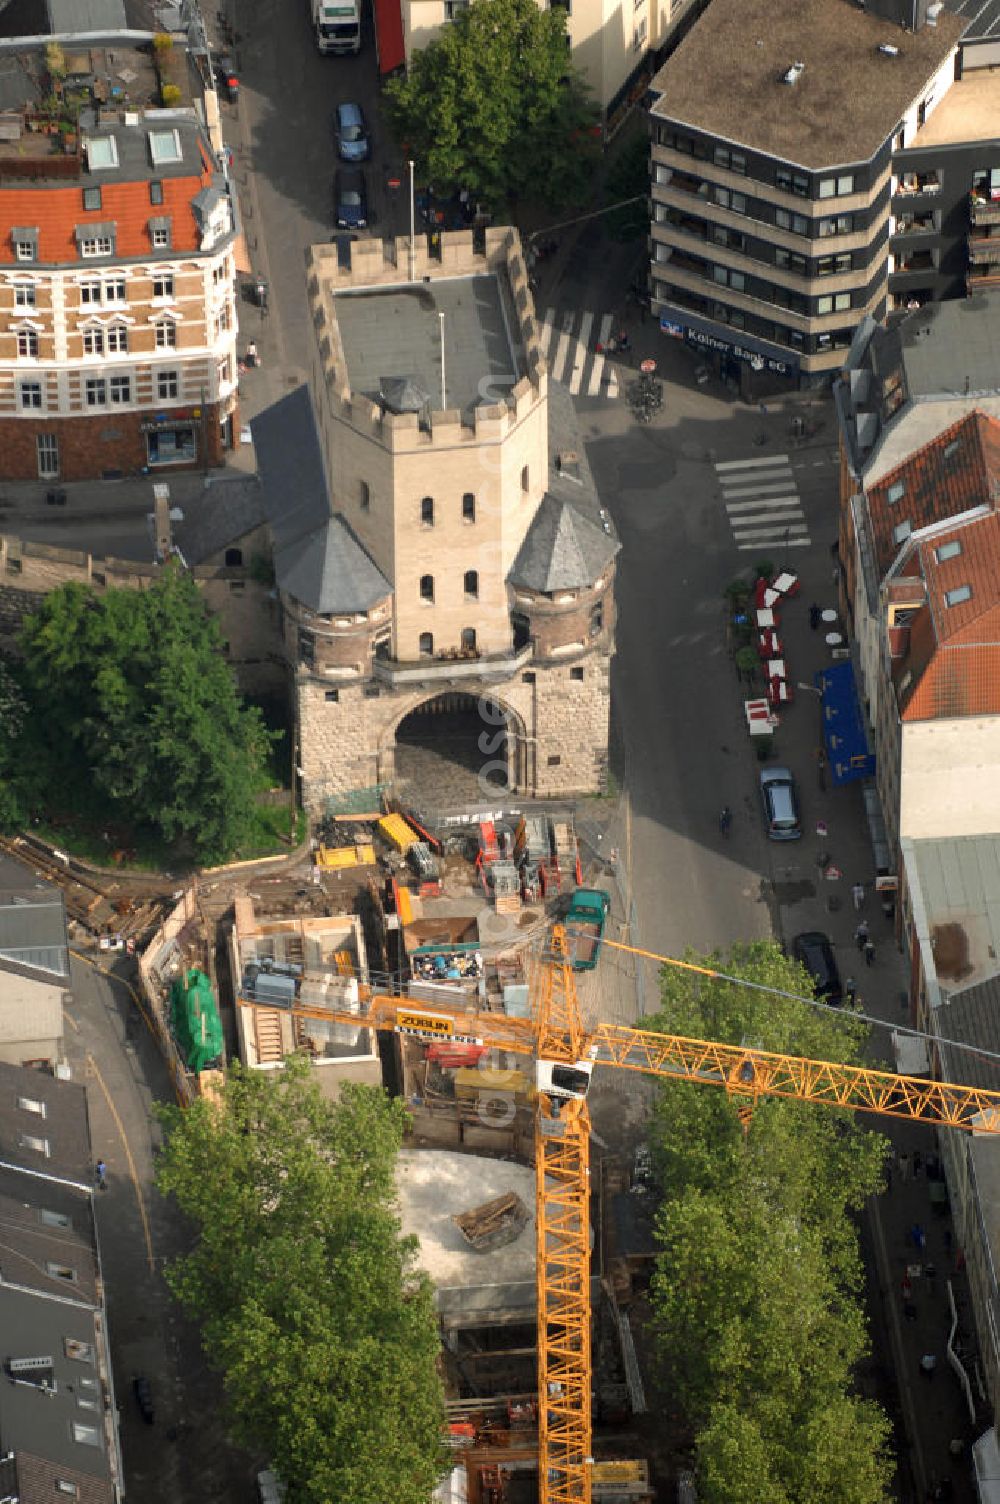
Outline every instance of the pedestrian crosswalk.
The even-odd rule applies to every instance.
[[[618,373],[613,363],[599,347],[607,345],[612,336],[614,319],[610,313],[600,316],[589,310],[572,309],[562,310],[549,307],[539,326],[539,336],[542,349],[548,360],[550,374],[554,380],[564,382],[573,396],[617,398],[619,394]]]
[[[785,550],[808,547],[811,542],[788,454],[777,454],[768,457],[716,463],[715,468],[727,514],[738,550],[759,552],[769,549]]]

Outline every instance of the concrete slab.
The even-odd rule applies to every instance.
[[[457,1287],[471,1290],[483,1286],[502,1286],[535,1279],[535,1179],[532,1167],[447,1150],[402,1150],[396,1172],[403,1232],[417,1236],[420,1243],[419,1262],[438,1287]],[[452,1218],[510,1191],[517,1192],[530,1214],[525,1228],[514,1242],[493,1252],[478,1253],[471,1250]]]

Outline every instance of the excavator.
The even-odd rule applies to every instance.
[[[428,1040],[497,1048],[535,1057],[535,1115],[538,1449],[539,1504],[590,1504],[593,1460],[591,1449],[590,1191],[588,1088],[596,1065],[721,1087],[735,1099],[745,1130],[758,1097],[787,1098],[973,1132],[1000,1133],[1000,1092],[884,1071],[604,1023],[584,1027],[565,926],[552,927],[535,994],[532,1018],[522,1019],[437,1002],[427,1007],[404,996],[364,992],[362,1013],[292,1006],[292,1016],[392,1031]],[[274,1007],[240,995],[242,1006]],[[685,963],[672,962],[714,977],[721,974]]]

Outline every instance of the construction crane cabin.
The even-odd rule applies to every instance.
[[[400,1032],[422,1038],[498,1048],[534,1058],[537,1329],[538,1472],[540,1504],[590,1504],[593,1471],[590,1279],[590,1123],[586,1097],[596,1065],[720,1087],[736,1098],[746,1124],[759,1097],[781,1097],[967,1131],[1000,1133],[1000,1092],[855,1066],[608,1024],[583,1027],[566,928],[553,926],[528,1020],[439,1004],[427,1009],[400,996],[374,993],[363,999],[362,1014],[293,1006],[293,1015]],[[243,1005],[263,1006],[241,996]],[[661,956],[652,959],[688,966]]]

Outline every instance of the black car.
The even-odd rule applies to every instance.
[[[829,939],[823,932],[803,932],[796,936],[793,942],[793,955],[806,969],[813,979],[815,995],[823,1001],[833,1005],[840,1005],[843,999],[841,978]]]
[[[336,172],[334,183],[335,217],[337,227],[347,229],[362,229],[367,227],[368,215],[367,185],[364,171],[352,169],[341,169]]]

